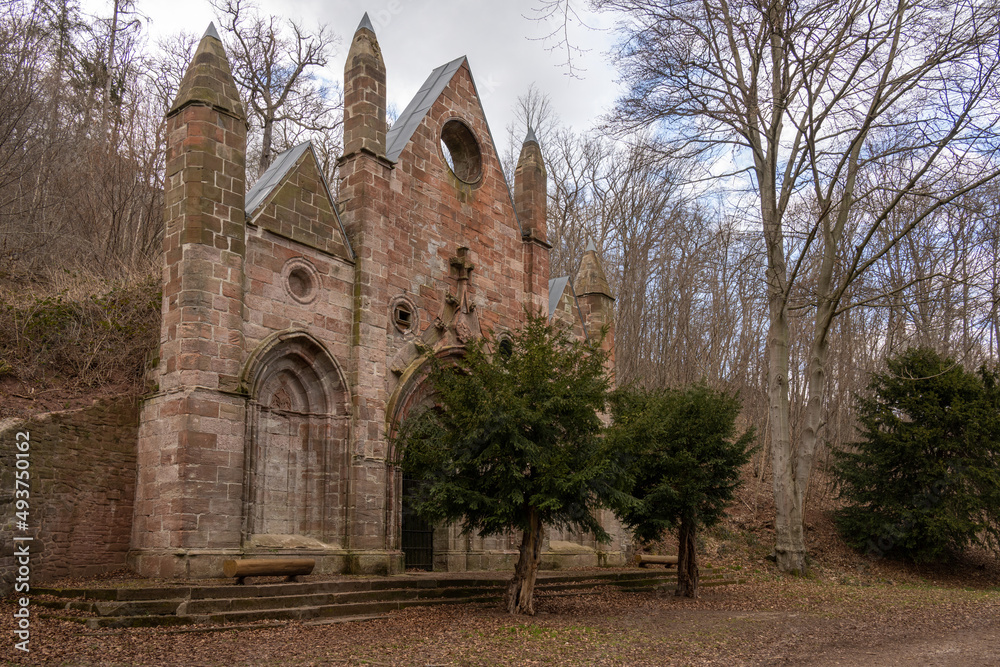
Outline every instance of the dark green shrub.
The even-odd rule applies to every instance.
[[[887,362],[887,371],[873,375],[869,385],[870,395],[858,400],[861,439],[848,450],[835,452],[833,468],[845,506],[836,512],[836,523],[845,541],[854,548],[874,555],[911,559],[918,562],[938,561],[975,543],[997,548],[1000,513],[1000,393],[995,372],[982,368],[977,373],[967,372],[951,358],[946,358],[927,348],[912,349]]]

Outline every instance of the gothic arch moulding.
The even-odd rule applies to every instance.
[[[243,383],[249,392],[244,481],[244,547],[336,547],[343,543],[346,532],[347,489],[349,474],[348,454],[350,397],[343,371],[322,344],[306,332],[284,332],[267,338],[251,357],[245,369]]]
[[[389,444],[386,475],[386,512],[387,544],[392,548],[401,549],[401,539],[400,530],[402,522],[403,499],[402,488],[403,481],[400,463],[401,452],[396,451],[394,440],[397,428],[402,420],[412,412],[430,406],[433,399],[433,393],[427,379],[429,369],[427,357],[421,354],[410,362],[400,376],[399,380],[386,405],[386,418],[385,431]],[[434,353],[440,359],[458,360],[465,355],[465,346],[444,346]]]

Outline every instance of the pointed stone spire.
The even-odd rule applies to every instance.
[[[593,239],[590,239],[580,263],[574,286],[583,319],[583,323],[588,336],[591,341],[601,340],[601,347],[608,355],[606,368],[614,384],[615,352],[615,316],[614,301]]]
[[[594,243],[592,238],[587,246],[581,261],[574,285],[574,290],[578,296],[584,296],[590,294],[598,294],[613,299],[610,288]]]
[[[203,36],[203,37],[212,37],[220,41],[222,40],[218,33],[214,25],[214,22],[210,22],[209,26]]]
[[[547,179],[542,152],[533,131],[529,125],[514,174],[514,202],[523,237],[525,270],[525,292],[531,309],[536,312],[547,312],[551,246],[547,241],[546,201],[547,193]]]
[[[529,125],[522,147],[514,175],[514,198],[518,216],[524,233],[545,242],[547,238],[546,221],[546,205],[547,177],[540,147],[533,131]]]
[[[366,28],[369,31],[374,35],[375,31],[367,12],[365,12],[359,25],[356,32]]]
[[[167,115],[173,115],[188,104],[199,103],[211,106],[220,111],[241,119],[245,118],[239,95],[223,45],[213,24],[210,24],[199,44],[191,63],[180,84],[177,95]]]
[[[387,95],[386,90],[386,69],[373,26],[366,12],[353,37],[345,65],[344,86],[344,156],[363,151],[379,156],[385,156],[386,114]]]

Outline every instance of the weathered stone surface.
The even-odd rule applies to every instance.
[[[210,30],[201,40],[191,63],[180,84],[177,95],[169,113],[173,113],[190,103],[202,103],[240,119],[245,118],[237,89],[231,73],[231,69],[222,44],[214,30]]]
[[[134,400],[99,402],[87,408],[39,415],[29,420],[0,420],[0,517],[3,521],[0,533],[0,597],[12,591],[18,568],[14,555],[14,537],[32,537],[31,541],[16,543],[28,546],[31,585],[58,578],[88,576],[123,567],[128,549],[136,481],[136,425],[138,416]],[[27,433],[29,444],[26,469],[30,486],[27,501],[27,531],[18,527],[16,485],[18,433]]]
[[[333,202],[313,152],[300,146],[289,153],[249,212],[244,210],[245,125],[221,46],[211,34],[204,38],[168,120],[165,204],[163,329],[157,392],[144,401],[137,453],[138,478],[130,562],[143,575],[162,577],[212,577],[226,559],[289,553],[317,559],[317,572],[393,573],[401,570],[402,480],[390,435],[400,419],[429,398],[421,380],[424,349],[455,356],[472,336],[513,330],[523,322],[525,309],[548,312],[549,248],[545,218],[546,176],[541,151],[532,134],[525,140],[512,191],[508,188],[467,61],[452,60],[411,122],[412,134],[386,157],[385,67],[371,21],[361,21],[345,64],[345,153],[339,164],[338,202]],[[518,536],[468,537],[453,526],[435,531],[435,567],[446,569],[507,567],[517,550]],[[577,300],[565,295],[553,316],[569,324],[579,336],[613,322],[613,301],[598,289]],[[621,556],[621,540],[604,550],[589,536],[559,534],[552,539],[576,541],[584,551],[554,556],[594,564]],[[585,280],[603,274],[595,252],[583,272]],[[617,538],[623,534],[612,521],[607,524]]]

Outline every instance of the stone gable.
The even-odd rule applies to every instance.
[[[511,189],[505,178],[467,59],[460,58],[435,69],[390,133],[385,130],[385,65],[371,22],[361,21],[345,64],[345,150],[340,162],[336,204],[307,143],[284,152],[244,198],[245,125],[215,30],[205,35],[170,114],[166,203],[164,322],[158,391],[143,403],[137,451],[138,478],[130,555],[130,565],[146,576],[219,577],[222,559],[286,551],[317,558],[317,572],[400,572],[408,536],[403,479],[388,437],[401,417],[429,397],[422,383],[425,349],[442,356],[459,356],[470,338],[513,330],[523,322],[526,310],[546,312],[582,337],[613,321],[613,299],[598,289],[576,298],[566,279],[550,313],[545,170],[539,145],[529,128]],[[506,568],[515,557],[518,537],[469,538],[450,526],[434,528],[431,566],[440,569]],[[621,563],[626,536],[608,517],[615,544],[598,547],[591,536],[553,533],[557,542],[574,542],[573,564]],[[600,273],[599,258],[587,255],[587,281]]]

